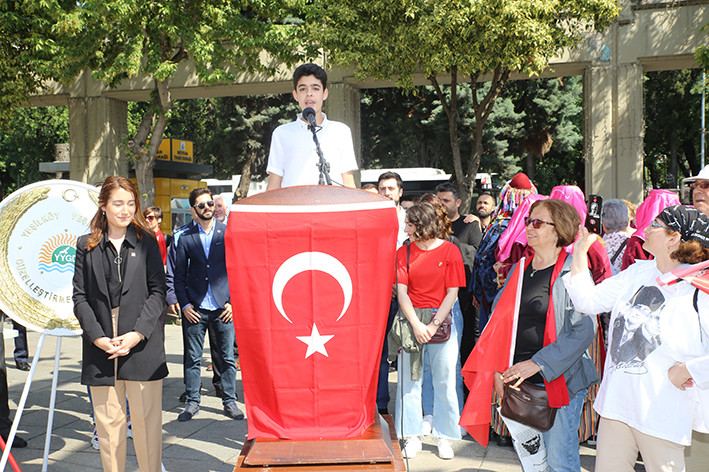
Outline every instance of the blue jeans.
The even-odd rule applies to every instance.
[[[201,309],[195,309],[200,316],[200,320],[196,323],[192,323],[183,318],[185,338],[184,375],[188,402],[200,403],[201,367],[204,339],[207,327],[214,332],[217,343],[216,348],[223,360],[224,369],[222,373],[223,404],[236,401],[236,367],[234,355],[234,343],[235,335],[233,322],[226,323],[219,319],[222,309],[212,311]]]
[[[424,364],[428,361],[432,373],[433,387],[433,435],[456,440],[461,438],[460,428],[458,424],[460,416],[458,397],[456,390],[456,366],[459,358],[458,327],[453,322],[450,339],[444,343],[436,344],[427,344],[423,346],[424,352],[428,360],[424,360]],[[411,380],[410,355],[402,350],[398,358],[398,375],[395,416],[395,426],[399,437],[417,436],[423,434],[422,401],[421,397],[423,377],[416,381]]]
[[[434,403],[433,383],[431,374],[430,363],[427,358],[428,354],[424,352],[424,367],[423,376],[422,397],[423,415],[433,415],[433,401]],[[457,298],[452,309],[452,314],[453,322],[457,330],[457,337],[458,345],[460,345],[463,331],[463,324],[464,322],[458,299]],[[459,412],[462,413],[464,404],[463,385],[463,380],[461,372],[461,367],[460,356],[458,356],[456,367],[456,390],[458,397]]]
[[[553,426],[550,430],[542,433],[546,449],[548,466],[552,472],[581,472],[580,461],[578,432],[582,407],[587,393],[587,389],[583,389],[574,395],[570,395],[570,404],[558,409]]]
[[[391,300],[389,310],[386,328],[382,350],[379,368],[376,403],[378,409],[386,409],[390,400],[388,377],[389,373],[388,352],[388,334],[392,325],[394,317],[398,311],[398,301],[396,298]]]

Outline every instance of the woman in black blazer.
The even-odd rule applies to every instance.
[[[126,396],[130,405],[135,450],[140,472],[160,472],[162,447],[162,380],[168,374],[164,346],[164,312],[166,289],[164,269],[158,245],[142,215],[137,191],[128,179],[121,177],[109,177],[103,183],[99,196],[99,209],[90,224],[91,233],[80,237],[77,246],[73,290],[74,312],[83,330],[82,384],[88,385],[92,395],[101,456],[104,471],[125,472],[127,423],[126,416]]]

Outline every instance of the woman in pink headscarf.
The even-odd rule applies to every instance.
[[[622,260],[621,270],[624,270],[638,260],[648,260],[653,258],[651,254],[645,251],[642,247],[645,240],[645,230],[663,209],[669,206],[677,205],[681,204],[677,195],[671,191],[658,189],[653,189],[644,200],[642,204],[638,206],[635,218],[636,226],[637,230],[628,240]]]

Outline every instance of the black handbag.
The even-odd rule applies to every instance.
[[[511,383],[504,386],[504,393],[501,404],[501,415],[528,426],[532,427],[541,431],[547,431],[553,426],[557,409],[549,406],[548,396],[544,386],[538,386],[528,382],[524,382],[518,387],[513,387]]]

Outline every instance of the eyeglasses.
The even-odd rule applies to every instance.
[[[156,216],[152,215],[149,215],[145,217],[147,221],[152,221],[156,219]]]
[[[700,189],[704,191],[709,190],[709,180],[705,180],[701,181],[697,181],[690,184],[690,188],[693,190],[698,187]]]
[[[649,225],[653,228],[659,228],[667,230],[670,229],[665,226],[661,224],[654,220]]]
[[[527,216],[524,221],[525,222],[525,226],[532,225],[534,229],[540,229],[542,225],[543,224],[547,224],[551,226],[555,226],[556,225],[552,222],[545,221],[540,219],[531,219]]]
[[[212,199],[211,201],[202,202],[194,205],[193,207],[202,210],[207,206],[212,209],[215,205],[215,203]]]

